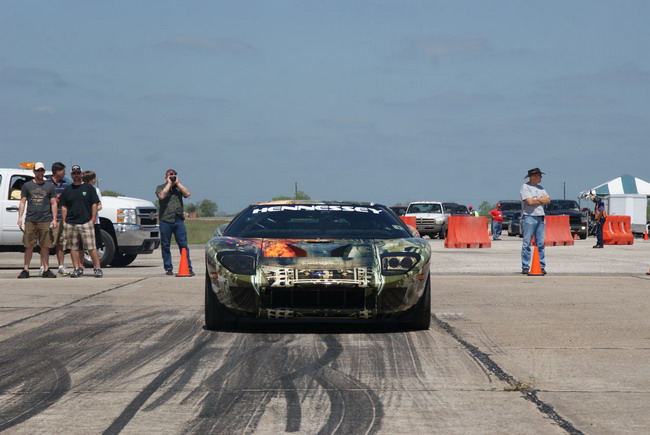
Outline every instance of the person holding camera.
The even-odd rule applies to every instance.
[[[190,275],[194,276],[187,243],[187,233],[184,221],[185,217],[184,213],[183,198],[189,198],[191,194],[189,190],[184,185],[180,183],[177,172],[173,169],[168,169],[165,174],[166,182],[156,187],[156,195],[159,201],[160,208],[159,213],[159,219],[162,257],[165,271],[167,275],[174,275],[170,246],[171,244],[171,236],[173,234],[180,251],[186,249],[188,265],[190,271]]]

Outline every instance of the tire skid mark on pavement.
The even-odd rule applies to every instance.
[[[2,325],[0,325],[0,329],[13,326],[20,323],[24,322],[51,312],[65,308],[91,298],[134,284],[135,284],[140,282],[148,278],[141,278],[134,281],[123,284],[95,293],[85,296],[62,305],[50,308],[26,317],[12,321],[12,322]]]
[[[27,420],[52,406],[72,389],[92,389],[112,383],[126,385],[138,370],[147,370],[147,364],[172,352],[178,352],[178,347],[190,341],[200,327],[198,320],[192,319],[173,324],[166,330],[154,321],[174,314],[173,310],[150,312],[140,310],[127,314],[116,315],[104,306],[88,307],[84,312],[73,312],[62,318],[58,318],[5,340],[0,343],[3,352],[0,361],[0,391],[4,395],[11,395],[13,399],[0,401],[0,430],[9,428]],[[146,342],[157,333],[161,335],[160,340],[142,347],[124,345],[127,343]],[[80,376],[72,382],[71,375]],[[102,361],[102,364],[90,365],[96,361]],[[119,354],[119,358],[109,357]]]
[[[344,346],[332,335],[327,335],[323,338],[327,351],[315,359],[309,354],[290,352],[289,346],[294,338],[275,335],[263,336],[259,346],[247,347],[234,345],[216,371],[211,374],[202,385],[186,397],[200,398],[202,408],[198,419],[188,424],[185,431],[193,433],[231,432],[256,431],[265,408],[272,399],[283,395],[286,403],[285,432],[309,431],[313,428],[301,428],[303,414],[299,391],[295,381],[304,377],[316,382],[327,393],[330,403],[330,411],[326,421],[318,433],[376,433],[381,426],[382,408],[380,398],[364,384],[330,367],[342,353]],[[257,334],[249,340],[258,340],[261,336]],[[247,338],[239,337],[239,345]],[[306,388],[307,393],[314,389]],[[207,387],[208,393],[202,394]]]
[[[432,320],[442,329],[450,335],[466,349],[475,360],[486,368],[501,380],[514,387],[519,384],[513,377],[509,375],[485,353],[480,351],[477,347],[460,337],[460,334],[449,324],[441,320],[432,313]],[[552,406],[539,399],[536,390],[525,390],[521,392],[523,398],[535,404],[539,411],[540,411],[556,423],[569,434],[576,435],[580,435],[584,434],[571,423],[558,414]]]

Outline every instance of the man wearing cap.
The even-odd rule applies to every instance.
[[[82,170],[78,164],[71,167],[71,175],[73,183],[66,188],[61,195],[60,201],[62,208],[62,217],[65,224],[65,249],[70,249],[74,271],[69,275],[74,278],[80,277],[83,273],[81,266],[83,261],[82,254],[83,246],[87,249],[93,261],[95,278],[101,278],[103,274],[96,246],[94,227],[94,222],[97,216],[99,200],[94,186],[82,183]]]
[[[549,204],[551,200],[544,188],[539,183],[541,182],[543,173],[539,168],[534,168],[529,170],[527,175],[523,178],[529,178],[528,182],[523,184],[520,189],[520,194],[522,201],[522,219],[521,223],[522,227],[523,241],[521,254],[522,264],[522,273],[527,275],[531,266],[531,240],[534,235],[538,249],[541,269],[543,274],[546,274],[545,267],[545,262],[544,241],[545,237],[544,204]]]
[[[494,209],[489,212],[492,217],[492,228],[493,240],[500,240],[501,233],[502,229],[502,225],[503,217],[501,210],[501,204],[497,203]]]
[[[186,249],[189,270],[191,276],[194,276],[187,243],[187,233],[184,221],[185,217],[184,215],[183,198],[190,198],[191,192],[184,185],[180,183],[177,172],[173,169],[168,169],[165,174],[165,183],[158,185],[155,192],[160,204],[159,217],[161,244],[161,251],[166,275],[174,275],[170,246],[172,233],[180,250]]]
[[[53,241],[52,228],[56,228],[57,224],[56,215],[57,211],[56,194],[53,185],[44,179],[45,168],[43,162],[37,162],[34,167],[34,179],[24,183],[21,189],[21,196],[18,213],[18,227],[24,231],[23,243],[25,247],[24,260],[24,268],[17,278],[29,278],[29,268],[34,248],[40,245],[41,264],[43,268],[42,278],[57,278],[49,269],[49,250],[54,246]],[[24,230],[22,220],[26,205],[27,211],[25,217]]]
[[[58,224],[54,234],[54,242],[56,250],[56,255],[58,263],[58,274],[63,275],[68,275],[71,273],[64,267],[64,258],[65,258],[63,246],[64,230],[64,225],[62,220],[61,207],[59,200],[65,188],[69,185],[64,178],[66,174],[66,166],[61,162],[54,162],[51,167],[52,175],[49,180],[53,185],[55,190],[58,207],[57,208],[57,220]]]

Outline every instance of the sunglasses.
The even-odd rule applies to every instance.
[[[35,172],[45,172],[45,169],[35,169]]]
[[[73,175],[77,174],[81,174],[81,171],[72,171],[71,174]]]

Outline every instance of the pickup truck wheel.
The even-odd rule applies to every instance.
[[[114,241],[108,232],[101,230],[101,235],[104,247],[98,250],[99,258],[101,267],[105,267],[112,262],[115,255],[116,248]],[[93,267],[93,263],[91,257],[86,249],[84,252],[83,262],[85,267],[89,268]]]
[[[132,263],[136,258],[138,254],[116,254],[110,264],[113,267],[125,267]]]
[[[429,330],[431,319],[431,298],[430,279],[427,278],[424,291],[417,303],[410,309],[409,309],[405,315],[407,321],[406,326],[408,329],[417,330]]]
[[[445,239],[446,237],[446,230],[441,230],[438,234],[438,238],[441,239]]]
[[[230,313],[224,305],[220,303],[213,291],[209,275],[206,270],[205,283],[205,325],[206,329],[215,331],[222,330],[235,329],[237,322],[237,318],[234,314]]]

